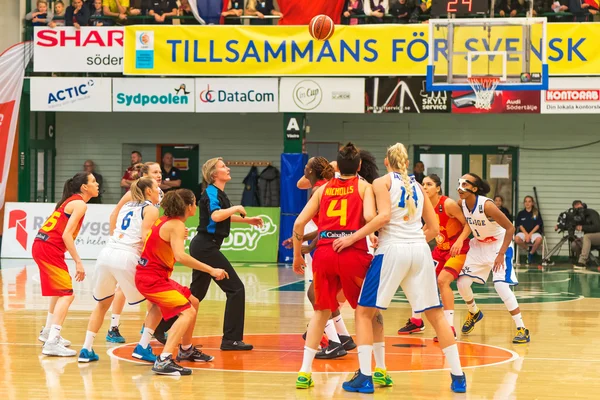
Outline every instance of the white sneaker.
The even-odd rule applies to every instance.
[[[78,353],[74,350],[68,349],[60,343],[61,342],[57,339],[53,341],[46,341],[43,347],[42,354],[47,356],[68,357],[73,357]]]
[[[50,328],[43,328],[37,340],[45,344],[49,337]],[[65,347],[69,347],[72,343],[68,340],[62,337],[60,337],[60,344]]]

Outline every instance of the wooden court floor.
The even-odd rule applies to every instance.
[[[303,342],[300,337],[311,314],[310,304],[305,301],[304,284],[288,267],[258,264],[235,265],[246,287],[246,341],[255,345],[253,352],[220,352],[219,346],[225,295],[212,285],[206,300],[201,305],[195,331],[196,343],[202,344],[205,352],[215,356],[215,362],[198,366],[191,377],[172,378],[153,375],[148,364],[133,361],[129,356],[132,343],[137,342],[145,311],[145,305],[127,306],[121,318],[121,331],[129,343],[121,347],[104,342],[109,316],[98,336],[94,347],[101,361],[90,364],[78,364],[76,358],[54,358],[42,356],[37,336],[45,321],[47,301],[41,296],[37,266],[30,260],[2,260],[0,272],[0,347],[2,354],[0,369],[0,395],[5,399],[264,399],[517,399],[599,399],[600,393],[600,274],[592,272],[574,272],[566,267],[542,272],[536,268],[519,270],[519,285],[516,289],[526,323],[532,334],[532,342],[527,345],[513,345],[514,324],[490,286],[478,287],[476,298],[486,317],[469,336],[459,336],[459,347],[468,382],[468,393],[455,395],[449,389],[450,381],[440,349],[431,339],[435,334],[429,326],[422,334],[400,337],[395,333],[411,312],[402,293],[398,292],[390,309],[385,312],[387,365],[395,383],[394,387],[377,389],[374,395],[348,394],[341,389],[342,382],[350,378],[358,365],[355,351],[336,361],[315,360],[315,387],[309,390],[295,390],[295,376],[301,362]],[[91,292],[93,281],[89,279],[75,286],[76,298],[63,329],[63,336],[72,341],[74,349],[79,350],[84,340],[87,321],[94,304]],[[172,277],[184,285],[189,285],[191,273],[186,268],[178,268]],[[354,334],[353,312],[346,305],[343,312],[349,331]],[[454,324],[460,327],[467,309],[459,301]],[[93,262],[85,262],[88,276],[93,276]],[[154,341],[156,353],[161,347]]]

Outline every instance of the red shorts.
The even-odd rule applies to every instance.
[[[40,271],[40,282],[43,296],[69,296],[73,295],[72,279],[69,273],[67,265],[65,261],[65,254],[61,250],[54,246],[39,240],[35,240],[32,247],[32,256]]]
[[[191,306],[189,299],[191,293],[189,289],[170,279],[161,276],[151,271],[141,273],[137,271],[135,277],[135,283],[138,290],[148,301],[156,305],[160,308],[164,320],[173,318]]]
[[[314,310],[325,310],[329,309],[333,312],[339,308],[339,303],[337,299],[338,292],[342,291],[352,308],[356,308],[364,278],[372,260],[372,255],[365,251],[352,248],[345,249],[340,253],[335,252],[330,245],[318,246],[313,256],[313,261],[312,265],[313,273],[313,280],[315,296]]]
[[[434,261],[434,265],[436,269],[436,276],[440,276],[439,275],[443,269],[448,272],[454,276],[454,279],[457,279],[466,260],[466,254],[459,254],[453,257],[450,256],[450,250],[441,250],[437,247],[432,251],[432,256]]]

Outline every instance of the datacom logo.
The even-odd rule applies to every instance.
[[[9,229],[16,228],[16,232],[15,234],[17,242],[21,245],[24,250],[27,250],[27,242],[28,236],[26,228],[27,220],[27,213],[23,210],[12,210],[9,214],[9,220],[8,227]]]
[[[243,90],[237,90],[211,89],[211,85],[207,84],[206,89],[199,92],[199,100],[204,103],[216,103],[214,102],[223,103],[275,103],[275,93],[267,91],[263,92],[257,91],[253,89]]]

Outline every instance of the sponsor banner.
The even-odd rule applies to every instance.
[[[113,84],[112,99],[113,111],[140,112],[194,112],[194,100],[195,96],[194,85],[194,80],[189,78],[166,79],[162,78],[136,79],[118,78],[113,78]]]
[[[86,72],[123,73],[123,40],[124,32],[122,27],[82,27],[78,29],[71,27],[58,27],[54,28],[42,27],[34,27],[34,72]]]
[[[258,76],[398,76],[425,76],[428,57],[428,26],[423,24],[405,25],[377,25],[337,26],[332,38],[326,41],[314,41],[305,26],[237,26],[231,25],[209,26],[125,26],[124,73],[137,75]],[[547,27],[547,58],[550,75],[589,75],[600,74],[600,47],[596,45],[600,33],[600,24],[562,23],[550,23]],[[463,48],[467,51],[514,51],[523,47],[521,26],[496,27],[491,43],[487,31],[478,27],[458,30],[454,36],[455,48]],[[541,71],[541,29],[534,29],[531,40],[532,52],[531,71]],[[436,42],[436,60],[446,58],[447,43],[442,39]],[[506,71],[510,74],[523,73],[521,62],[509,60]],[[454,57],[453,69],[466,71],[467,57]],[[438,72],[444,75],[447,62],[439,62]]]
[[[541,113],[573,114],[600,113],[600,78],[551,78],[549,82],[549,90],[541,92]]]
[[[450,92],[442,91],[428,92],[426,89],[426,81],[424,77],[376,77],[372,78],[367,78],[365,82],[365,113],[437,113],[450,112],[451,106],[450,99],[451,97]]]
[[[278,97],[279,93],[278,78],[263,78],[247,79],[225,78],[199,78],[195,80],[196,90],[198,96],[196,100],[196,112],[249,112],[272,113],[278,112],[279,101]]]
[[[277,262],[280,208],[250,208],[245,208],[249,216],[262,216],[264,223],[263,229],[245,224],[232,224],[230,237],[226,238],[222,246],[223,253],[233,262],[245,262],[249,261],[264,262]],[[49,216],[54,212],[55,204],[51,203],[6,203],[1,253],[1,258],[31,258],[31,250],[36,234]],[[109,234],[109,218],[116,205],[106,205],[88,204],[87,212],[78,236],[75,241],[79,255],[83,259],[96,259],[101,250],[106,244]],[[196,216],[189,218],[186,222],[189,232],[186,242],[186,250],[188,250],[190,241],[196,234],[199,218]],[[67,252],[67,258],[71,258]]]
[[[540,113],[540,94],[536,91],[496,91],[492,102],[491,109],[476,109],[475,104],[476,96],[474,92],[470,91],[452,91],[452,113],[461,114],[481,114],[516,113]]]
[[[31,96],[30,105],[32,111],[72,111],[95,112],[111,112],[112,108],[111,101],[111,84],[112,82],[110,78],[55,78],[34,77],[30,78],[31,90]]]
[[[365,96],[364,95],[364,78],[282,78],[280,82],[280,93],[279,112],[286,112],[340,113],[364,113]]]

